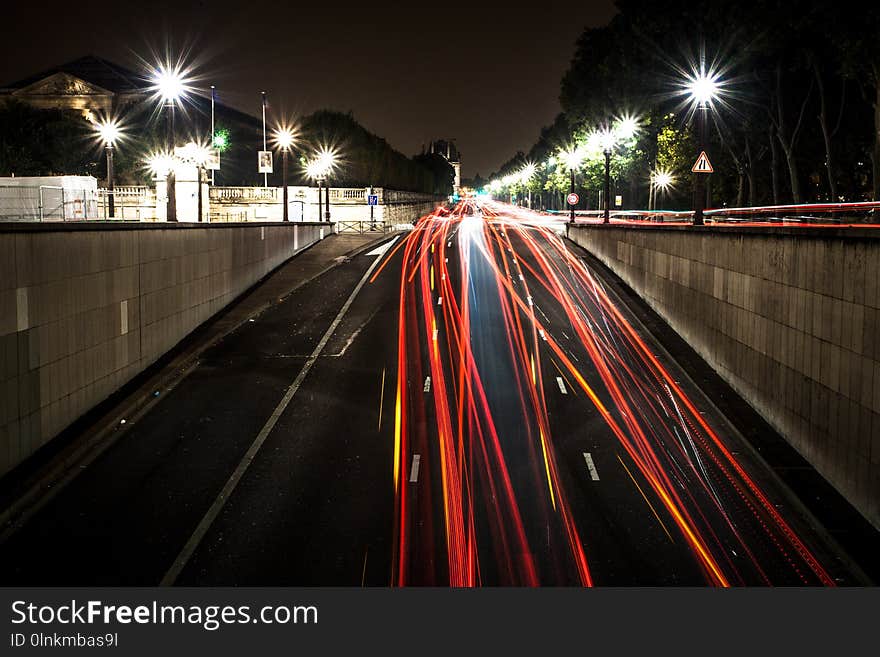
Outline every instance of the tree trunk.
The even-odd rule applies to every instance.
[[[825,165],[829,188],[830,198],[830,202],[834,203],[838,201],[837,186],[833,167],[832,136],[828,126],[827,113],[824,83],[820,69],[818,64],[814,62],[814,68],[815,76],[818,88],[819,100],[819,111],[818,118],[822,132],[825,150]]]
[[[745,178],[744,173],[742,169],[738,167],[737,172],[737,194],[736,207],[744,207],[744,192],[745,184],[744,186]]]
[[[782,87],[782,69],[781,64],[777,64],[776,73],[776,106],[777,110],[776,135],[783,150],[789,172],[791,193],[793,202],[797,204],[801,202],[800,189],[795,152],[797,141],[804,115],[815,81],[811,79],[810,87],[801,104],[798,120],[791,132],[790,136],[786,135],[785,111],[783,102],[784,98]]]
[[[801,203],[801,198],[798,172],[796,158],[793,150],[784,147],[783,149],[786,157],[786,160],[789,173],[792,196],[793,203],[797,204]]]
[[[771,125],[769,132],[769,137],[771,153],[771,175],[772,189],[773,205],[779,205],[778,161],[777,140],[776,142],[775,128]]]
[[[875,128],[873,156],[873,180],[872,199],[876,201],[880,200],[880,65],[873,65],[874,75],[875,92],[874,115]]]
[[[748,185],[748,205],[751,207],[755,205],[756,201],[756,183],[754,174],[753,157],[749,140],[746,138],[745,147],[747,166],[746,172]]]

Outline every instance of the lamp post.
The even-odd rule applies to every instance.
[[[307,166],[306,172],[307,176],[315,180],[318,184],[319,222],[321,219],[321,190],[322,185],[336,166],[336,154],[332,149],[324,148],[318,152]],[[330,209],[330,191],[328,182],[326,190],[326,210],[323,218],[329,223],[331,218]]]
[[[188,88],[179,68],[172,68],[168,66],[160,66],[153,75],[153,88],[162,101],[165,114],[166,150],[173,158],[174,150],[174,114],[175,106],[182,96],[186,93]],[[176,183],[174,167],[170,165],[166,179],[167,202],[166,209],[166,221],[177,222],[176,191]]]
[[[322,193],[323,177],[318,176],[317,180],[318,186],[318,216],[317,218],[318,222],[322,221],[323,215],[323,202]]]
[[[281,128],[276,131],[274,136],[276,144],[281,148],[282,154],[282,173],[283,195],[283,221],[288,222],[289,218],[288,181],[288,162],[289,152],[294,140],[294,133],[289,129]]]
[[[537,171],[536,165],[532,163],[527,163],[520,172],[520,180],[524,187],[524,193],[527,188],[528,190],[528,208],[532,209],[532,193],[529,184],[531,179]],[[525,199],[525,192],[524,197]]]
[[[325,189],[325,222],[329,223],[331,219],[330,204],[330,194],[329,177],[326,182]]]
[[[105,146],[107,170],[108,198],[108,218],[115,218],[114,167],[114,151],[115,143],[121,133],[118,124],[114,121],[110,120],[106,120],[96,126],[100,136]]]
[[[658,193],[665,193],[674,183],[674,179],[671,173],[665,170],[658,170],[651,173],[650,182],[649,210],[656,210],[658,203]]]
[[[610,223],[610,169],[611,149],[606,147],[603,152],[605,160],[604,177],[603,218],[603,223],[607,224]]]
[[[562,153],[562,158],[570,174],[570,195],[575,194],[575,172],[583,157],[583,153],[581,149],[575,148],[571,148],[570,150]],[[575,224],[575,208],[573,204],[570,204],[570,215],[569,222]]]
[[[610,182],[610,169],[611,157],[617,140],[617,136],[612,128],[606,128],[601,134],[601,142],[604,158],[604,187],[603,210],[603,224],[610,224],[610,193],[611,189]]]
[[[707,74],[702,64],[699,72],[687,80],[686,89],[696,113],[698,143],[701,155],[706,149],[706,128],[707,116],[711,102],[717,98],[719,91],[717,75]],[[704,219],[703,215],[706,201],[705,173],[694,172],[694,225],[704,225]]]

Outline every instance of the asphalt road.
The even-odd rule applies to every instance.
[[[431,215],[383,255],[362,254],[316,279],[206,351],[199,366],[0,547],[0,582],[5,585],[167,584],[188,585],[797,585],[858,583],[836,546],[715,409],[710,399],[678,369],[551,226],[532,226],[502,207],[469,208],[462,204],[450,215]]]

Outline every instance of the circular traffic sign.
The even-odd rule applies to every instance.
[[[572,206],[577,204],[579,202],[579,198],[578,194],[574,193],[570,193],[567,197],[567,203]]]

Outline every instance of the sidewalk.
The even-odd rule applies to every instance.
[[[52,495],[109,447],[124,433],[125,425],[136,421],[195,368],[201,354],[239,326],[280,302],[294,291],[339,264],[372,247],[393,237],[393,235],[357,234],[333,234],[289,260],[191,333],[160,359],[110,397],[75,422],[30,459],[0,481],[0,541],[50,499]]]

